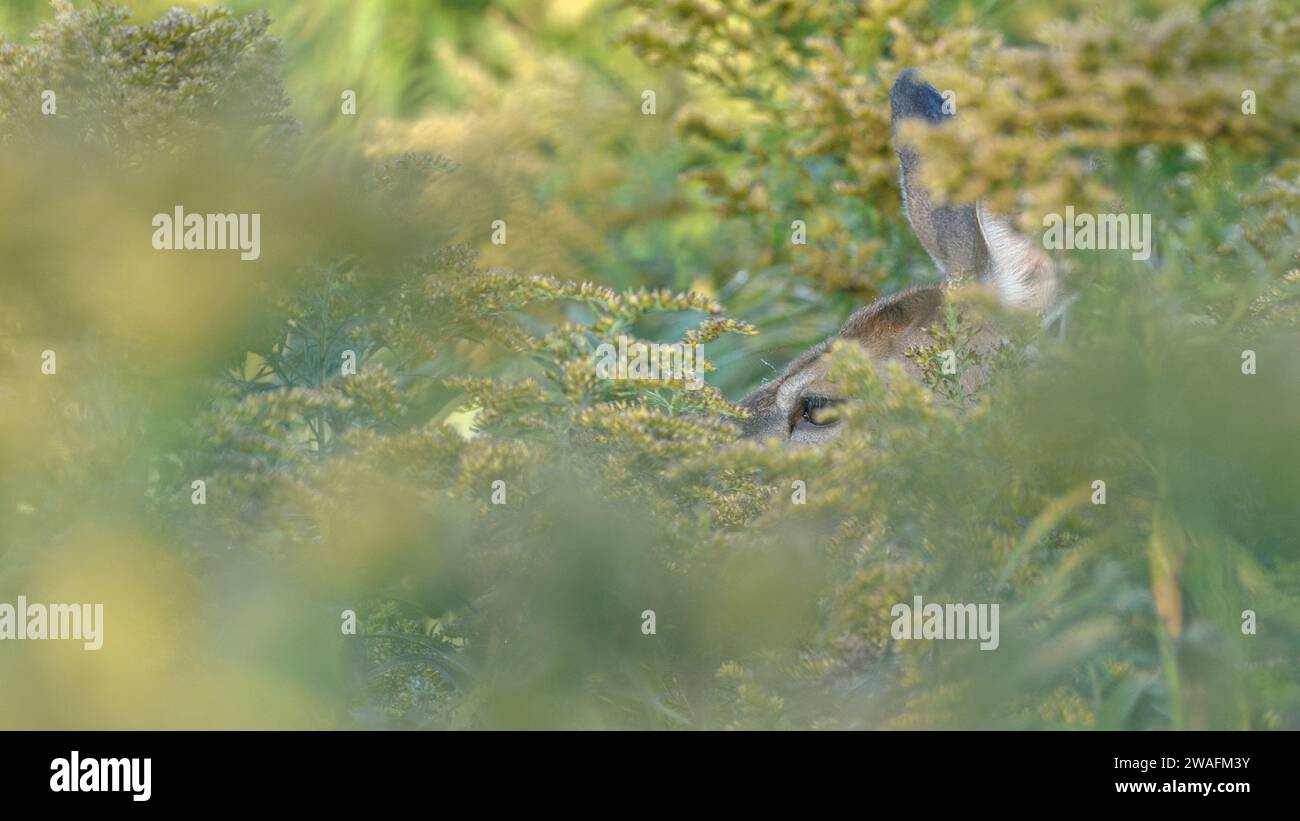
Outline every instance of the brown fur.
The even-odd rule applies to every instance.
[[[921,158],[914,147],[899,140],[898,127],[903,120],[921,120],[937,127],[946,119],[939,92],[920,78],[913,68],[901,73],[891,88],[891,121],[900,163],[904,209],[915,235],[943,273],[947,284],[969,275],[976,283],[992,287],[1006,305],[1046,313],[1060,301],[1051,259],[1033,243],[1015,233],[1008,222],[990,213],[982,204],[937,204],[920,181]],[[751,415],[742,425],[745,437],[776,437],[795,443],[821,442],[834,435],[834,425],[816,423],[805,407],[809,398],[833,400],[842,398],[827,378],[824,355],[837,338],[859,342],[875,361],[899,360],[915,374],[916,366],[902,355],[910,348],[929,345],[927,330],[940,316],[944,291],[942,287],[920,287],[882,298],[852,313],[836,335],[796,357],[777,378],[757,388],[741,402]],[[996,333],[987,329],[978,333],[977,348],[996,344]]]

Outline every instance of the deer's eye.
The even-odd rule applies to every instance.
[[[816,427],[829,427],[839,421],[826,411],[835,405],[839,404],[842,400],[822,396],[806,395],[800,398],[797,410],[796,424],[810,424]]]

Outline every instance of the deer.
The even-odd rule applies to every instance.
[[[874,363],[900,361],[911,378],[920,378],[920,368],[905,353],[928,344],[928,329],[941,318],[947,292],[958,283],[970,282],[992,289],[1001,304],[1015,310],[1036,312],[1046,324],[1058,323],[1064,332],[1063,297],[1052,258],[1040,247],[1014,229],[1011,221],[990,211],[984,202],[953,204],[937,202],[921,183],[921,158],[916,147],[901,140],[900,125],[907,120],[920,120],[929,127],[940,127],[955,115],[945,111],[945,97],[912,67],[899,73],[890,89],[891,137],[900,165],[900,183],[904,212],[914,234],[944,277],[937,286],[918,286],[876,300],[852,313],[836,334],[793,359],[777,377],[757,387],[738,403],[749,415],[741,421],[741,437],[751,439],[777,438],[794,445],[823,443],[836,437],[838,421],[829,409],[845,399],[830,380],[826,355],[834,343],[842,340],[860,344]],[[976,347],[997,344],[996,330],[981,326],[976,336]]]

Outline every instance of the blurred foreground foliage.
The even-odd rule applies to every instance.
[[[1031,4],[1013,21],[960,4],[759,2],[484,7],[479,18],[431,11],[373,96],[382,113],[339,126],[337,89],[310,78],[335,29],[306,9],[290,13],[304,41],[277,44],[266,17],[179,9],[138,24],[112,8],[62,5],[30,44],[0,44],[0,260],[0,600],[104,601],[107,641],[97,654],[55,643],[0,646],[3,726],[103,726],[1293,728],[1300,726],[1300,260],[1300,165],[1295,162],[1297,19],[1286,3],[1114,4],[1100,19],[1063,4]],[[927,385],[873,364],[854,346],[833,351],[844,432],[833,447],[795,451],[737,440],[729,400],[777,358],[826,333],[855,301],[933,274],[900,215],[884,90],[910,64],[957,88],[960,128],[935,137],[939,188],[1031,213],[1110,205],[1154,214],[1158,252],[1148,266],[1119,253],[1063,257],[1076,300],[1067,341],[1041,339],[1014,317],[998,317],[1016,341],[979,397],[963,402],[933,361],[935,350],[958,348],[962,369],[978,363],[965,328],[996,309],[964,291],[921,359]],[[262,214],[263,256],[249,263],[228,252],[156,253],[147,245],[152,214],[185,209]],[[620,336],[708,345],[711,387],[596,378],[591,352]],[[1001,646],[890,640],[891,607],[919,595],[929,602],[1000,602]],[[441,49],[447,19],[507,48]],[[645,81],[660,89],[658,115],[640,113]],[[810,245],[787,244],[791,220],[807,221]],[[361,638],[341,635],[343,611],[359,613]],[[1240,113],[1240,88],[1257,90],[1259,113]],[[58,115],[40,114],[42,90],[58,89]],[[506,246],[487,241],[498,215],[509,225]],[[1243,349],[1257,354],[1258,374],[1241,373]],[[44,350],[57,353],[57,375],[40,373]],[[206,482],[206,505],[190,504],[194,479]],[[1258,634],[1242,634],[1243,610],[1258,615]],[[1106,482],[1106,505],[1091,504],[1096,479]]]

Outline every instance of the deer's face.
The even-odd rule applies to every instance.
[[[837,338],[862,344],[872,359],[880,362],[898,360],[914,371],[914,365],[902,355],[911,347],[926,345],[926,330],[938,317],[943,294],[937,287],[911,290],[873,303],[853,313],[836,335],[799,356],[775,379],[757,388],[740,403],[751,415],[742,423],[745,437],[762,438],[774,437],[796,444],[814,444],[834,438],[839,424],[829,410],[847,398],[829,378],[826,354]]]
[[[904,207],[914,234],[949,281],[964,275],[995,291],[1003,303],[1011,307],[1046,312],[1057,303],[1056,276],[1050,259],[1041,249],[1012,230],[1010,223],[990,213],[983,204],[936,204],[920,182],[920,158],[913,147],[898,140],[898,123],[915,119],[938,127],[951,116],[943,112],[944,97],[932,86],[920,79],[912,68],[900,73],[891,90],[891,117],[900,164]],[[795,358],[777,378],[758,387],[741,402],[751,416],[743,424],[743,434],[750,438],[778,438],[793,444],[815,444],[835,437],[838,424],[827,410],[846,398],[828,378],[825,355],[836,338],[856,342],[876,361],[899,360],[915,374],[915,366],[902,355],[910,348],[928,345],[927,329],[938,319],[943,299],[943,288],[917,288],[879,300],[853,313],[835,336]]]

